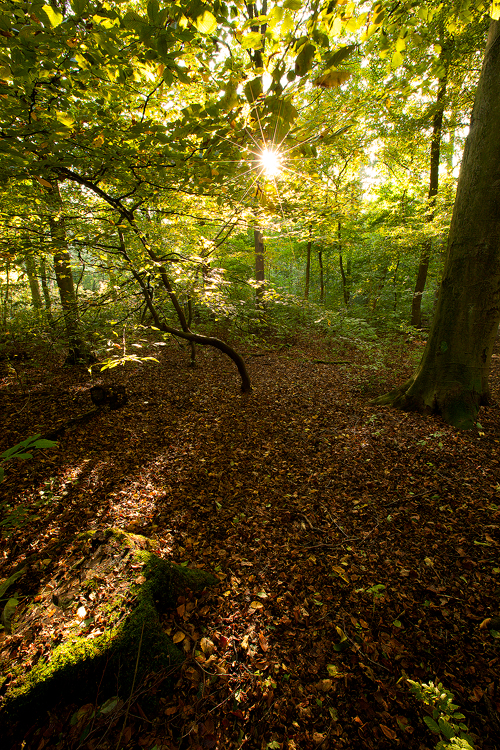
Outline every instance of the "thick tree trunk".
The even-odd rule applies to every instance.
[[[75,364],[79,362],[87,362],[92,360],[89,350],[84,343],[81,337],[77,303],[73,278],[71,256],[68,247],[65,223],[62,208],[62,202],[57,180],[53,177],[52,186],[45,190],[47,204],[49,211],[49,223],[53,247],[54,269],[61,302],[69,351],[66,361],[67,364]]]
[[[403,409],[440,414],[448,423],[461,428],[471,428],[476,420],[480,404],[487,404],[489,395],[488,380],[492,351],[500,317],[500,142],[499,133],[500,111],[500,21],[491,21],[483,66],[476,93],[469,134],[464,151],[450,231],[442,283],[429,339],[421,362],[414,376],[400,388],[377,400]]]
[[[436,108],[433,118],[433,126],[431,142],[430,169],[428,199],[428,211],[426,219],[429,224],[434,220],[434,209],[439,186],[439,173],[440,151],[445,98],[447,83],[447,58],[443,49],[441,58],[445,66],[446,74],[439,85],[436,103]],[[426,283],[432,248],[432,240],[429,236],[424,242],[422,247],[414,292],[412,302],[411,325],[417,328],[421,328],[421,302]]]
[[[264,292],[265,274],[264,251],[264,242],[262,233],[260,229],[254,229],[254,242],[255,264],[255,278],[257,283],[256,292],[256,303],[258,306],[262,305],[262,301]]]

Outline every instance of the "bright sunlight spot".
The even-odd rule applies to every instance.
[[[279,153],[264,147],[260,156],[260,160],[265,174],[269,177],[274,177],[280,174],[282,168],[281,163],[281,159]]]

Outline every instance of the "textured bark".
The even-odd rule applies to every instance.
[[[445,66],[446,74],[439,85],[436,103],[436,108],[433,118],[433,125],[431,143],[430,166],[428,199],[429,207],[426,219],[429,224],[434,220],[434,209],[439,186],[439,174],[440,152],[444,107],[447,84],[447,53],[442,49],[441,58]],[[426,283],[432,248],[432,239],[428,238],[423,243],[412,302],[411,325],[420,328],[421,324],[421,302]]]
[[[469,134],[464,151],[450,230],[444,270],[437,306],[428,342],[422,360],[413,377],[397,390],[377,400],[403,409],[440,414],[448,423],[461,428],[471,428],[475,422],[480,405],[487,404],[489,395],[488,381],[493,347],[500,318],[500,140],[498,133],[500,118],[500,21],[492,21],[481,74],[476,93]]]

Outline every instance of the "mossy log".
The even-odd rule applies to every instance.
[[[176,565],[158,556],[152,551],[153,543],[144,537],[113,528],[80,534],[58,563],[58,567],[34,602],[15,619],[14,637],[28,641],[34,633],[50,629],[59,636],[64,633],[63,640],[41,657],[33,667],[28,661],[20,664],[1,664],[3,673],[10,675],[10,681],[3,680],[0,722],[11,730],[15,724],[24,730],[62,699],[95,700],[98,692],[100,702],[113,695],[129,696],[134,680],[137,685],[150,674],[163,671],[173,675],[185,657],[161,628],[160,613],[177,606],[177,597],[188,589],[196,591],[216,583],[218,579],[207,572]]]

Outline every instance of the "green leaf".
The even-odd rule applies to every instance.
[[[23,460],[30,459],[34,456],[30,453],[19,453],[12,456],[15,458],[21,459]]]
[[[244,88],[244,92],[247,99],[250,104],[254,103],[262,93],[263,89],[262,81],[262,77],[257,77],[248,82],[247,83]]]
[[[302,76],[309,71],[311,67],[313,58],[316,50],[315,46],[307,42],[302,48],[297,57],[295,63],[295,71],[297,75]]]
[[[252,49],[257,50],[263,48],[263,35],[257,32],[251,32],[242,38],[241,43],[243,49]]]
[[[356,45],[353,44],[342,47],[335,52],[331,55],[327,56],[324,62],[326,68],[331,68],[336,67],[347,58],[349,57],[352,51],[356,49]]]
[[[63,20],[63,15],[58,11],[53,8],[49,5],[44,5],[42,9],[47,17],[52,27],[57,27]]]
[[[206,10],[194,20],[194,24],[197,29],[200,33],[206,34],[210,34],[214,32],[217,26],[217,21],[211,12]]]
[[[23,575],[26,569],[24,566],[22,569],[13,574],[0,585],[0,599],[4,595],[8,588]]]
[[[439,717],[438,722],[439,728],[441,732],[448,740],[455,736],[455,730],[443,717]]]
[[[302,0],[285,0],[284,4],[283,2],[283,7],[287,9],[296,11],[301,9],[302,5],[303,5]]]
[[[425,715],[424,720],[424,721],[428,727],[432,732],[436,734],[441,734],[440,729],[438,725],[431,717]]]
[[[57,442],[45,439],[41,439],[36,441],[33,445],[33,447],[37,449],[48,448],[52,448],[57,446]]]

